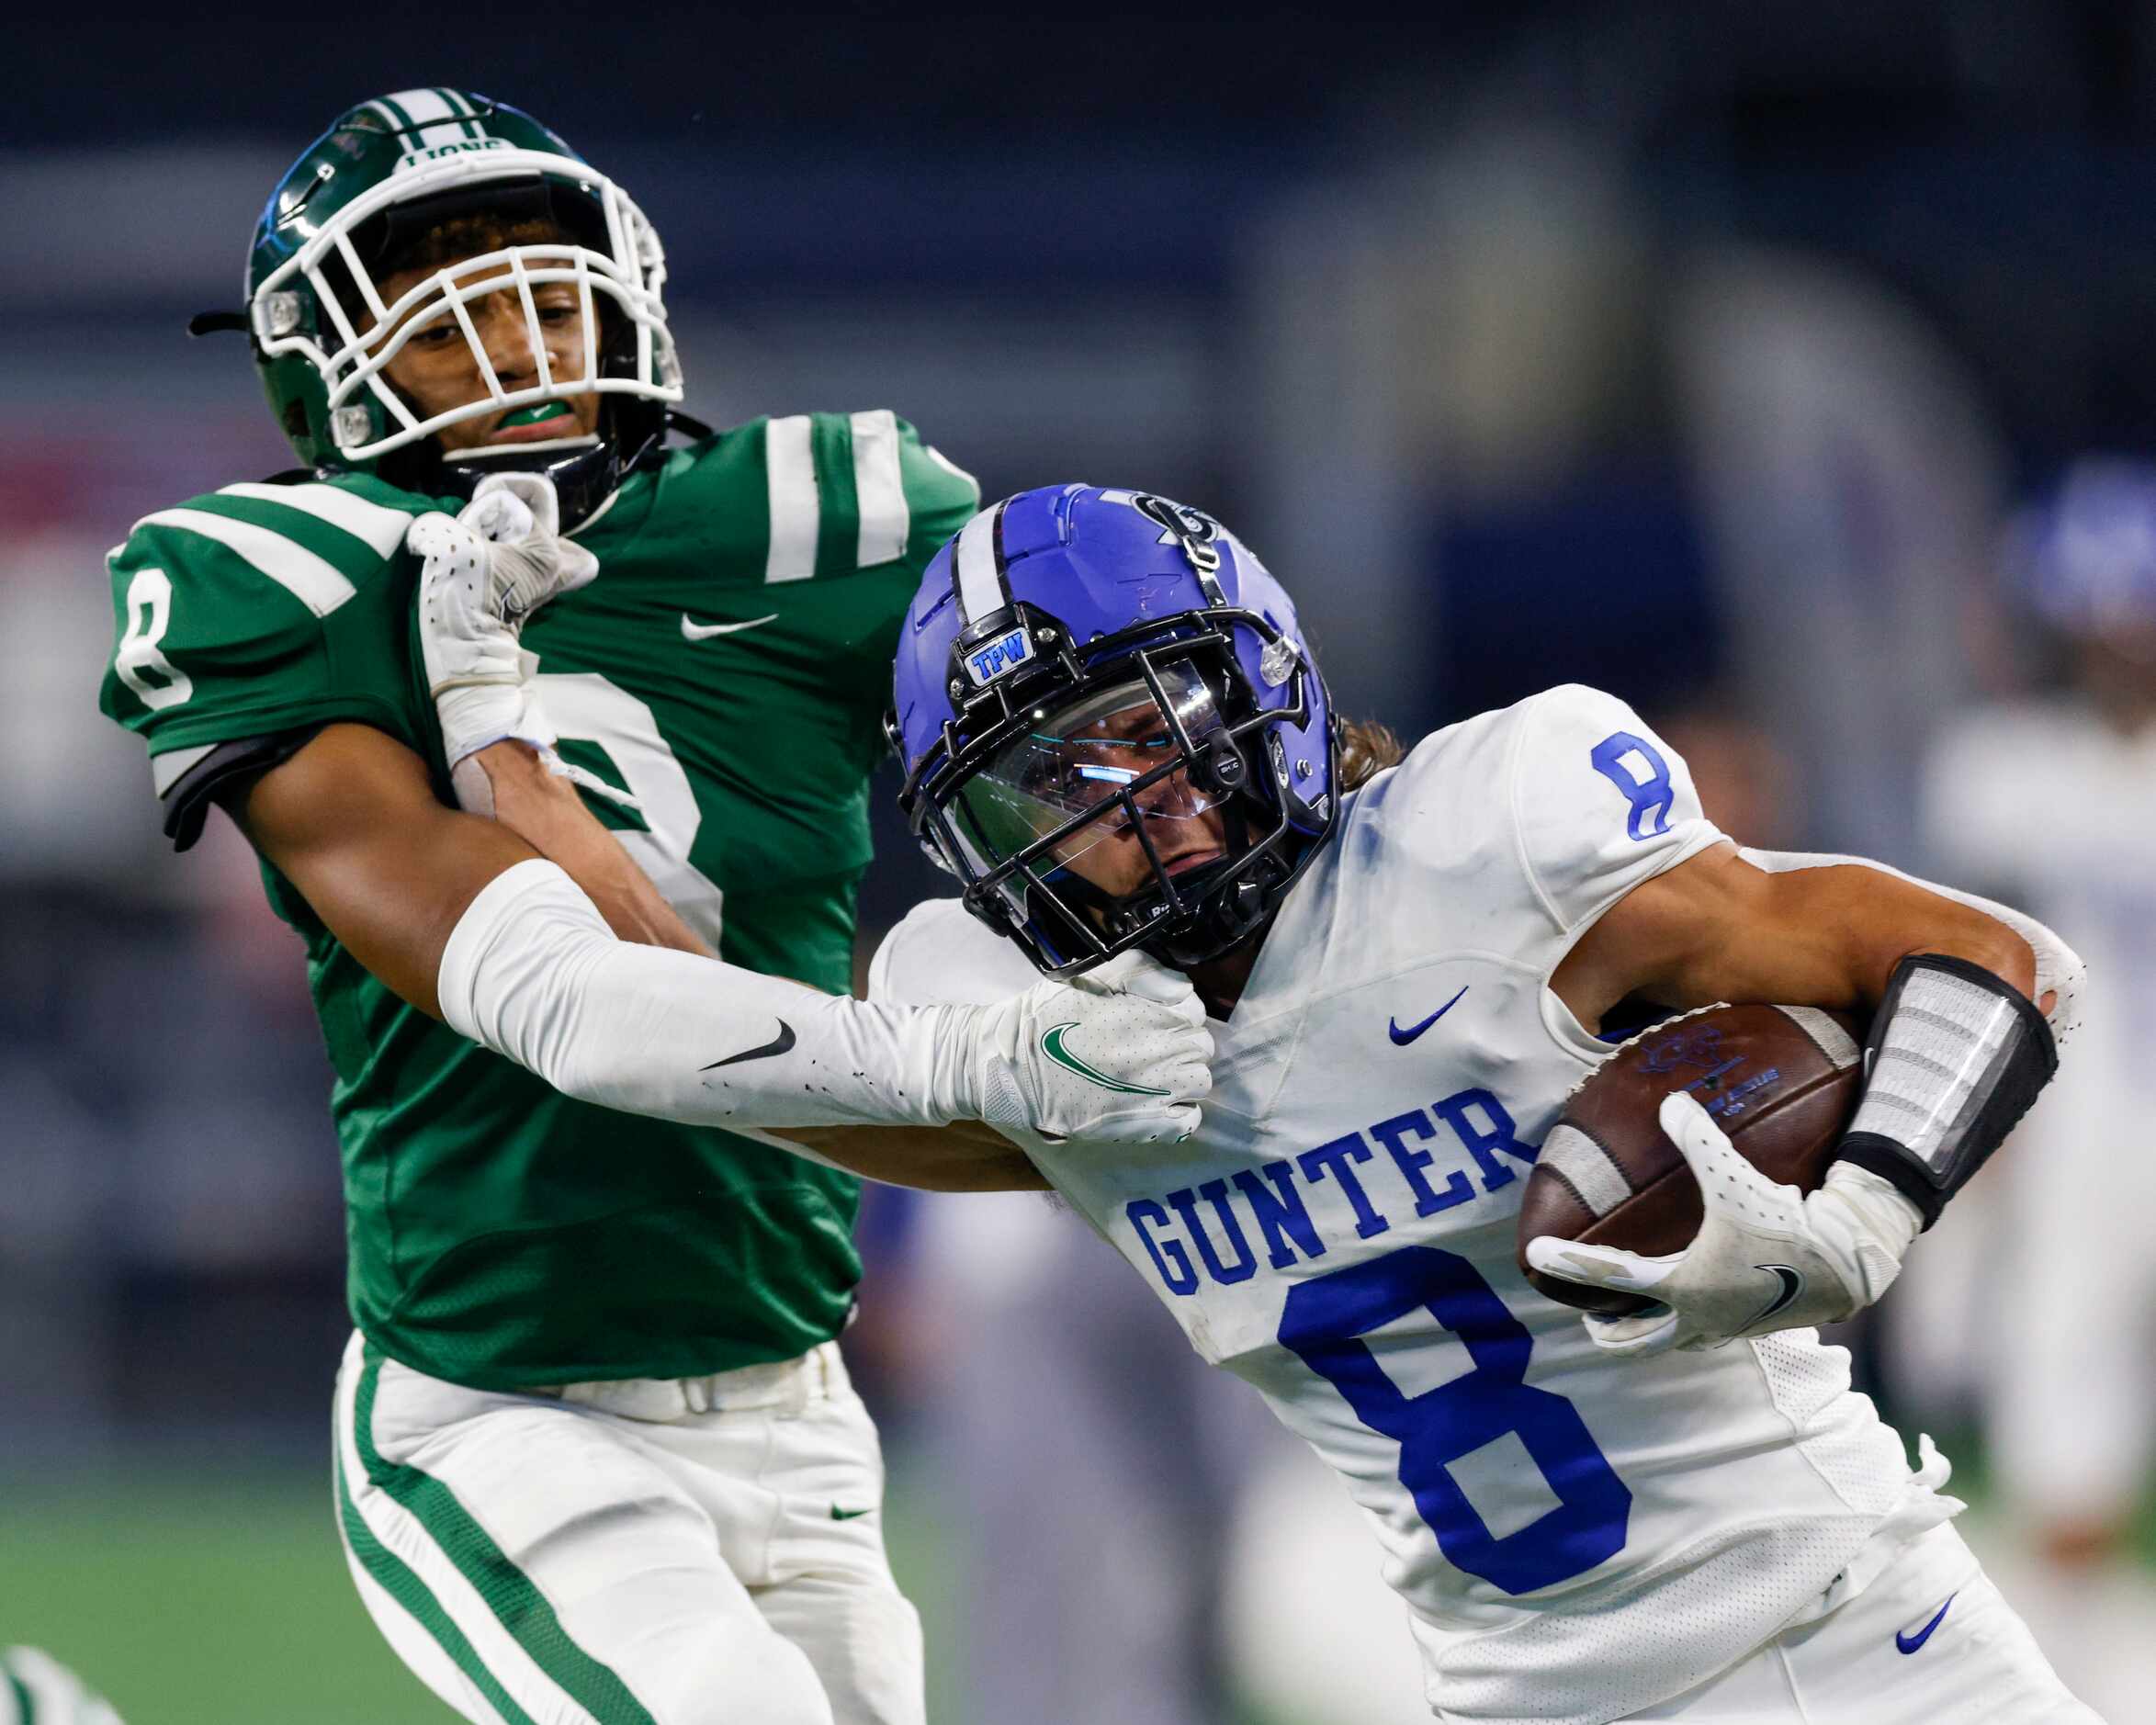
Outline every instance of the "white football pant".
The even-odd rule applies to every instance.
[[[1785,1629],[1728,1671],[1658,1706],[1625,1717],[1632,1721],[1682,1721],[1687,1725],[2104,1725],[2096,1714],[2067,1691],[2031,1635],[1953,1528],[1942,1524],[1915,1538],[1864,1591],[1836,1606],[1828,1589],[1825,1611]]]
[[[884,1468],[875,1431],[832,1343],[793,1360],[688,1380],[576,1385],[539,1393],[485,1392],[438,1381],[388,1359],[355,1335],[338,1379],[335,1424],[339,1516],[351,1572],[370,1614],[401,1657],[450,1708],[483,1725],[924,1725],[919,1618],[894,1584],[881,1538]]]

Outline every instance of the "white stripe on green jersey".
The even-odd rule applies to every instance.
[[[764,579],[767,584],[810,579],[815,575],[819,535],[820,510],[811,437],[811,420],[807,414],[773,418],[765,427],[766,462],[770,522]]]
[[[306,512],[350,534],[367,544],[379,558],[390,557],[401,545],[413,518],[408,513],[375,504],[336,487],[322,483],[286,485],[260,483],[237,483],[220,488],[217,495],[251,499]]]
[[[887,409],[852,413],[850,418],[858,518],[856,562],[862,569],[890,561],[904,555],[910,524],[900,465],[899,442],[895,413]]]
[[[136,524],[136,531],[156,525],[175,528],[211,539],[238,554],[247,564],[299,599],[317,617],[327,616],[356,595],[356,587],[332,563],[272,529],[203,511],[182,508],[155,513]]]

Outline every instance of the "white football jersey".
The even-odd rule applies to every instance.
[[[1188,1144],[1144,1148],[1069,1144],[1040,1155],[1044,1173],[1149,1281],[1202,1357],[1248,1381],[1343,1478],[1383,1548],[1387,1578],[1407,1601],[1439,1719],[1597,1725],[1684,1690],[1746,1653],[1834,1583],[1881,1523],[1925,1526],[1951,1513],[1908,1468],[1898,1438],[1850,1387],[1846,1355],[1808,1330],[1644,1361],[1608,1361],[1585,1336],[1578,1313],[1532,1293],[1515,1264],[1515,1217],[1528,1173],[1570,1089],[1610,1053],[1548,989],[1550,975],[1583,930],[1628,890],[1717,842],[1683,763],[1619,700],[1572,685],[1439,731],[1343,803],[1337,830],[1284,902],[1219,1043],[1202,1128]],[[877,954],[871,992],[897,1001],[997,998],[1035,979],[1022,954],[947,899],[916,908]]]

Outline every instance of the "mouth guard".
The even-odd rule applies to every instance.
[[[559,401],[548,401],[518,410],[505,416],[497,429],[509,429],[568,415],[570,411],[567,403]]]

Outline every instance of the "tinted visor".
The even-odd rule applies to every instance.
[[[1158,667],[1157,675],[1168,705],[1165,709],[1146,680],[1134,678],[1038,715],[1029,731],[1008,743],[961,787],[953,811],[954,829],[984,873],[1068,827],[1036,862],[1041,873],[1073,865],[1104,890],[1118,896],[1149,878],[1146,871],[1131,863],[1084,865],[1088,854],[1132,831],[1134,814],[1146,824],[1155,849],[1165,855],[1195,848],[1198,833],[1176,829],[1216,806],[1221,797],[1192,784],[1177,733],[1178,722],[1194,754],[1215,741],[1229,747],[1213,689],[1187,660]]]

